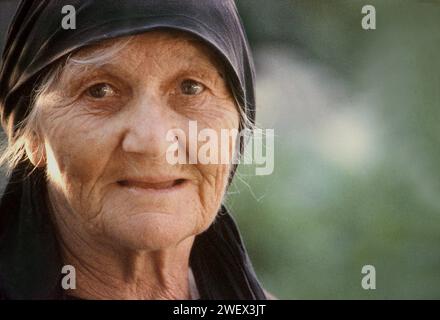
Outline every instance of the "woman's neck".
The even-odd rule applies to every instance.
[[[68,294],[81,298],[88,299],[180,299],[184,300],[195,298],[196,293],[191,291],[195,286],[186,254],[182,253],[183,247],[192,245],[192,240],[175,248],[153,252],[134,252],[122,254],[109,253],[103,254],[90,253],[89,249],[80,248],[81,254],[74,253],[71,245],[63,250],[65,263],[76,267],[76,289]]]

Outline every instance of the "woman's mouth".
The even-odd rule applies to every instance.
[[[119,186],[131,189],[136,191],[159,192],[167,192],[174,191],[181,188],[188,180],[184,179],[162,179],[164,180],[158,179],[124,179],[117,182]]]

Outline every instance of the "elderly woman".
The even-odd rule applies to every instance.
[[[254,272],[234,221],[222,203],[227,188],[237,167],[230,162],[214,164],[188,163],[170,164],[166,157],[170,142],[166,138],[168,132],[179,129],[188,134],[188,121],[197,121],[198,129],[241,129],[251,127],[255,117],[253,66],[244,31],[233,0],[150,0],[108,1],[104,0],[48,1],[22,1],[9,30],[0,77],[1,121],[9,140],[2,159],[9,164],[10,178],[0,204],[0,296],[5,299],[267,299]],[[68,264],[74,272],[74,287],[63,288],[63,268]],[[243,138],[231,142],[230,149],[242,150]],[[72,25],[65,27],[66,14],[71,14]]]

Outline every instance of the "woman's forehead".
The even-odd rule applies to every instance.
[[[186,32],[174,30],[156,30],[133,36],[128,36],[107,40],[89,47],[81,49],[72,56],[72,60],[85,61],[101,61],[101,64],[108,62],[127,65],[142,63],[149,59],[158,62],[181,66],[192,65],[201,65],[205,67],[211,67],[219,71],[223,70],[221,60],[215,52],[202,40]]]

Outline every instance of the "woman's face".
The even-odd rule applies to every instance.
[[[222,200],[230,171],[230,164],[169,164],[165,155],[171,143],[165,138],[169,130],[182,129],[188,139],[188,121],[197,121],[198,131],[210,127],[220,134],[221,129],[237,129],[239,124],[239,115],[223,75],[223,70],[209,50],[198,41],[182,33],[170,33],[162,31],[154,31],[135,37],[104,65],[83,65],[69,64],[62,73],[60,79],[39,104],[39,123],[41,138],[33,148],[43,149],[51,201],[57,216],[63,212],[80,225],[88,236],[96,236],[112,244],[135,249],[159,249],[174,245],[190,236],[198,234],[207,229],[214,219]],[[76,58],[89,54],[97,48],[79,52]],[[231,141],[231,150],[235,150],[235,141]]]

